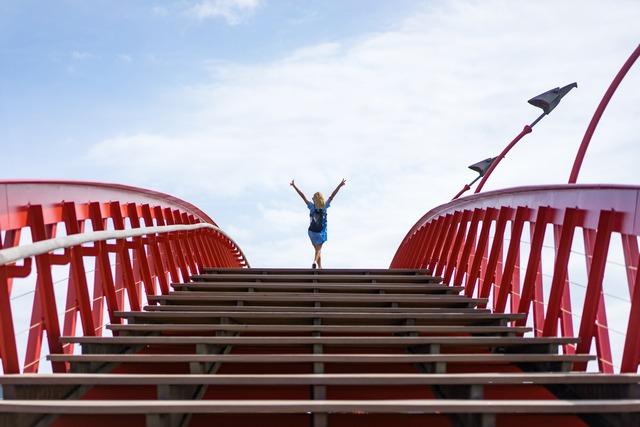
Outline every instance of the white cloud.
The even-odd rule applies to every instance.
[[[169,13],[168,9],[166,7],[162,6],[153,6],[151,10],[154,15],[159,16],[167,16]]]
[[[118,60],[125,63],[129,63],[133,62],[133,58],[131,55],[127,54],[118,54],[117,57]]]
[[[213,63],[211,82],[198,82],[180,93],[180,100],[189,99],[188,123],[176,124],[174,116],[185,117],[183,101],[172,114],[158,119],[157,131],[122,135],[99,142],[89,150],[90,165],[118,172],[117,179],[181,194],[197,204],[217,203],[211,214],[226,230],[246,230],[236,238],[254,265],[308,265],[312,253],[306,237],[306,209],[287,184],[293,176],[308,194],[319,188],[328,194],[344,175],[349,180],[330,212],[329,237],[325,257],[327,266],[387,266],[405,232],[425,211],[450,199],[474,174],[465,166],[498,153],[540,111],[526,103],[527,99],[550,88],[576,81],[580,85],[511,152],[488,182],[486,189],[529,184],[566,182],[575,152],[593,111],[617,70],[637,44],[638,2],[618,1],[615,7],[603,7],[600,2],[513,2],[495,0],[483,2],[467,1],[432,3],[390,31],[363,35],[357,39],[306,46],[275,61],[248,65]],[[640,112],[640,73],[637,68],[631,71],[603,118],[584,165],[580,182],[638,182],[637,118]],[[201,2],[203,14],[210,9],[222,2]]]
[[[71,52],[71,58],[75,60],[87,60],[96,58],[97,57],[93,54],[89,52],[83,51],[76,51],[78,50]]]
[[[187,10],[187,14],[198,19],[216,18],[219,17],[224,19],[230,25],[236,25],[252,15],[259,5],[260,0],[202,0],[190,6]]]

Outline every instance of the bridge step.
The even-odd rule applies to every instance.
[[[422,295],[384,294],[372,295],[345,293],[335,294],[276,292],[182,292],[169,295],[148,296],[149,303],[158,302],[168,304],[198,304],[205,305],[215,302],[224,301],[235,302],[240,301],[256,303],[287,302],[293,305],[304,303],[312,303],[354,305],[358,305],[370,303],[375,304],[388,304],[396,303],[411,306],[458,307],[472,307],[487,303],[488,299],[468,298],[457,295]]]
[[[431,364],[440,363],[444,369],[446,364],[532,364],[536,369],[547,364],[549,368],[539,370],[550,371],[569,371],[572,363],[595,360],[593,356],[587,355],[529,354],[510,353],[506,354],[408,354],[396,353],[374,354],[346,354],[342,353],[328,354],[317,354],[257,353],[255,354],[88,354],[78,355],[56,354],[47,356],[49,360],[67,362],[104,363],[185,363],[190,362],[213,363],[231,363],[238,364],[261,363],[281,364],[286,363],[341,363],[357,364],[368,363],[409,364],[414,363]]]
[[[106,345],[191,345],[202,344],[239,346],[244,345],[312,345],[316,344],[350,346],[369,346],[373,345],[394,346],[439,345],[444,347],[465,346],[504,347],[520,346],[531,347],[568,344],[575,344],[579,340],[574,338],[546,338],[512,337],[469,337],[465,336],[453,337],[407,336],[343,336],[339,337],[315,336],[218,336],[213,337],[199,336],[158,336],[146,337],[142,336],[124,337],[88,337],[61,337],[60,342],[65,343],[72,343]]]
[[[27,400],[16,400],[0,401],[0,412],[9,413],[16,412],[46,414],[158,414],[185,413],[232,413],[243,414],[247,412],[256,413],[364,413],[453,414],[459,413],[482,414],[570,414],[640,412],[640,399],[608,400],[561,400],[547,401],[525,400],[431,400],[427,399],[403,400],[323,400],[263,400],[202,400],[198,401],[186,400],[109,400],[102,401],[44,400],[37,401]]]
[[[334,283],[323,283],[320,286],[316,283],[280,282],[259,282],[255,281],[237,282],[230,282],[221,281],[213,283],[199,282],[185,283],[172,283],[172,287],[177,291],[224,291],[241,289],[244,290],[252,289],[262,291],[266,290],[275,291],[287,290],[290,291],[305,291],[310,292],[317,291],[323,293],[341,292],[345,291],[361,293],[381,293],[379,292],[402,293],[433,294],[457,294],[464,289],[462,286],[446,286],[440,283],[342,283],[338,282]]]
[[[191,277],[192,281],[197,282],[237,281],[248,282],[252,281],[265,282],[273,282],[332,283],[375,283],[379,282],[398,283],[441,283],[442,277],[423,275],[381,274],[340,274],[318,273],[294,274],[281,274],[229,273],[227,274],[199,274]]]
[[[425,312],[405,312],[375,313],[352,311],[345,312],[337,311],[326,312],[322,311],[304,312],[280,311],[263,312],[257,311],[242,312],[230,311],[215,311],[211,312],[203,311],[197,312],[181,311],[177,307],[175,311],[165,312],[115,312],[116,316],[138,323],[140,319],[147,322],[168,323],[217,323],[223,320],[244,324],[260,320],[281,323],[299,324],[303,321],[312,322],[317,318],[324,324],[385,324],[396,325],[400,322],[414,322],[418,325],[506,325],[508,322],[523,319],[525,315],[517,314],[497,314],[484,312],[458,313],[449,311],[433,313]]]
[[[399,304],[396,306],[370,304],[354,306],[340,306],[323,304],[291,305],[262,305],[248,304],[245,300],[242,305],[225,304],[223,305],[192,305],[180,304],[148,305],[144,307],[145,311],[165,311],[173,312],[177,311],[184,312],[188,311],[205,312],[218,312],[222,311],[249,312],[336,312],[381,313],[398,313],[402,314],[415,313],[490,313],[490,309],[482,309],[471,307],[431,307],[427,306],[415,307],[409,307]]]
[[[599,374],[570,372],[572,373],[529,373],[504,373],[497,375],[490,373],[440,374],[408,374],[404,373],[386,374],[365,373],[361,374],[272,374],[255,375],[239,374],[196,375],[158,374],[77,374],[73,373],[26,375],[0,375],[0,386],[17,385],[21,386],[36,385],[157,385],[162,384],[173,385],[192,384],[227,385],[335,385],[339,386],[360,385],[480,385],[496,386],[503,385],[548,385],[552,384],[569,385],[600,385],[604,384],[626,386],[640,389],[639,377],[635,374]]]
[[[418,275],[423,276],[428,276],[432,273],[427,269],[363,269],[341,268],[326,268],[322,269],[302,268],[253,268],[240,270],[236,268],[204,268],[201,274],[220,274],[218,275],[230,274],[235,275],[239,273],[260,274],[286,274],[290,275],[294,274],[299,275],[303,274],[318,275],[347,275],[351,276],[366,275],[383,275],[398,276],[396,275],[414,276]]]
[[[60,415],[64,416],[74,415],[105,416],[117,414],[144,414],[146,427],[159,427],[173,424],[170,414],[236,414],[240,415],[253,414],[332,414],[322,423],[330,421],[336,414],[345,414],[354,421],[362,420],[362,414],[408,414],[412,417],[423,415],[434,415],[440,418],[444,413],[457,416],[474,415],[475,417],[466,419],[465,426],[493,427],[499,424],[501,414],[511,414],[510,421],[528,420],[530,416],[540,414],[568,415],[583,414],[606,414],[610,418],[616,417],[629,425],[637,425],[640,419],[637,413],[640,400],[559,400],[551,401],[529,400],[434,400],[428,399],[390,400],[246,400],[116,400],[98,401],[48,400],[34,401],[28,400],[0,401],[0,412],[8,413]],[[431,417],[421,417],[423,423]]]
[[[273,332],[284,333],[317,332],[336,334],[357,333],[390,334],[407,333],[434,334],[468,334],[472,335],[489,334],[508,334],[515,335],[530,332],[533,328],[525,327],[503,326],[433,326],[379,325],[268,325],[252,324],[108,324],[107,328],[123,336],[123,332],[130,334],[143,334],[164,332],[169,333],[192,333],[241,332],[250,333]]]

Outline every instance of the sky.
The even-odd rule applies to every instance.
[[[329,210],[329,239],[322,253],[326,267],[387,267],[406,232],[424,212],[446,201],[475,176],[466,166],[497,154],[540,111],[525,101],[538,94],[575,81],[579,85],[500,164],[484,189],[566,182],[576,151],[595,108],[616,72],[639,42],[640,1],[522,1],[488,0],[375,1],[355,0],[295,1],[280,0],[58,1],[2,0],[0,4],[0,110],[1,178],[49,178],[114,182],[149,188],[181,197],[203,209],[239,243],[253,266],[310,267],[313,252],[306,233],[308,218],[305,206],[288,184],[293,178],[309,198],[317,190],[328,195],[343,177],[348,181]],[[623,82],[603,118],[585,160],[579,182],[639,183],[640,72],[636,66]]]

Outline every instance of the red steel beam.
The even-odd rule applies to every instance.
[[[620,233],[632,308],[629,316],[627,336],[637,337],[637,325],[640,321],[640,294],[635,287],[639,281],[637,271],[640,261],[638,242],[640,229],[640,187],[625,185],[594,185],[577,184],[523,187],[493,191],[452,201],[428,211],[409,231],[397,251],[408,265],[427,266],[445,274],[445,281],[458,285],[465,281],[465,295],[472,296],[477,285],[479,297],[488,297],[493,287],[494,310],[532,314],[536,335],[574,336],[569,275],[569,261],[576,227],[581,227],[585,237],[587,284],[587,297],[580,318],[580,347],[568,345],[563,348],[567,354],[588,352],[594,337],[599,371],[613,372],[613,361],[602,281],[609,250],[609,239],[612,233]],[[554,260],[548,295],[543,288],[542,259],[546,233],[549,224],[553,227]],[[640,362],[640,346],[632,339],[626,338],[621,363],[625,372],[635,372]],[[520,271],[521,234],[526,223],[530,224],[530,243],[528,260],[524,272]],[[504,232],[507,221],[511,221],[511,236],[503,266],[501,255],[505,239]],[[524,214],[525,208],[538,214],[533,219]],[[493,241],[489,241],[490,231],[494,232]],[[520,275],[525,278],[520,288]],[[585,364],[575,366],[584,370]],[[524,326],[526,320],[516,323]],[[510,296],[512,304],[506,306]],[[611,220],[603,222],[609,216]]]
[[[162,293],[169,293],[168,275],[176,282],[180,280],[178,266],[185,280],[206,266],[235,267],[249,266],[244,255],[234,242],[218,229],[200,228],[192,230],[91,242],[65,248],[61,252],[42,253],[23,260],[21,265],[11,262],[0,266],[0,356],[4,373],[17,373],[21,370],[17,354],[11,299],[14,279],[28,277],[33,271],[36,275],[34,296],[23,371],[35,373],[39,368],[45,331],[50,353],[72,352],[72,345],[61,346],[59,340],[61,334],[54,286],[67,286],[63,331],[64,335],[76,335],[76,319],[80,319],[83,336],[101,335],[102,331],[104,304],[106,304],[110,322],[115,324],[123,322],[114,312],[127,309],[125,295],[130,309],[141,309],[142,283],[145,295],[156,294],[156,280]],[[55,238],[58,224],[64,224],[66,235],[82,234],[88,221],[93,232],[179,224],[215,223],[208,216],[191,204],[159,192],[112,184],[60,181],[0,181],[0,250],[19,246],[22,229],[29,229],[33,242]],[[69,276],[66,281],[53,282],[52,266],[69,266]],[[94,258],[93,297],[89,291],[85,258]],[[53,372],[65,372],[69,367],[64,363],[56,362],[52,364]],[[115,253],[115,275],[112,267],[110,253]]]

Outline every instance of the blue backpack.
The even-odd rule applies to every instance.
[[[322,209],[314,208],[310,216],[311,220],[310,225],[308,230],[314,232],[321,232],[323,229],[326,216],[326,210]]]

